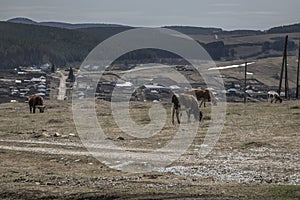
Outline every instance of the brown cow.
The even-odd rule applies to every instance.
[[[180,125],[180,121],[181,111],[185,108],[188,118],[188,122],[190,122],[190,115],[194,115],[195,120],[201,121],[201,120],[203,116],[202,112],[199,109],[198,101],[197,100],[193,95],[185,94],[173,94],[172,99],[173,106],[172,107],[172,124],[174,124],[174,116],[176,112],[176,115],[177,121]]]
[[[214,95],[209,89],[203,88],[191,88],[193,89],[189,89],[186,93],[188,94],[195,95],[197,99],[200,103],[200,104],[199,108],[200,107],[201,107],[203,103],[204,107],[206,107],[206,103],[204,102],[212,102],[213,105],[216,105],[217,103],[216,99]]]
[[[29,101],[28,102],[30,109],[30,113],[35,113],[36,108],[38,108],[40,111],[40,113],[43,113],[45,109],[43,98],[44,97],[42,97],[38,95],[33,95],[29,97]]]

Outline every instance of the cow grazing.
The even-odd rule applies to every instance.
[[[195,95],[197,99],[200,103],[200,105],[199,107],[201,107],[203,103],[204,107],[206,107],[206,102],[212,102],[213,105],[216,105],[217,103],[216,99],[214,95],[209,89],[203,88],[191,88],[193,89],[189,89],[186,93],[188,94]]]
[[[271,103],[277,103],[278,100],[281,104],[282,103],[282,99],[278,93],[274,91],[269,91],[268,94],[268,100],[267,100],[269,103],[269,99]]]
[[[45,109],[43,98],[44,97],[42,97],[38,95],[33,95],[29,97],[29,101],[28,102],[30,109],[30,113],[35,113],[36,108],[38,108],[40,111],[40,113],[43,113]]]
[[[172,110],[172,124],[174,124],[174,116],[176,113],[176,116],[178,124],[180,124],[180,121],[181,111],[184,110],[186,111],[188,118],[188,122],[190,122],[190,116],[193,115],[195,119],[196,120],[201,121],[203,116],[202,112],[199,109],[198,101],[197,100],[193,95],[185,94],[173,94],[172,97],[172,105],[173,103]]]

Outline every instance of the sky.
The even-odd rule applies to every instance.
[[[108,23],[148,27],[158,27],[168,25],[178,25],[222,28],[226,30],[241,29],[265,30],[272,27],[296,23],[300,23],[300,0],[236,0],[0,0],[0,21],[4,21],[16,17],[26,17],[36,21],[55,21],[75,23]]]

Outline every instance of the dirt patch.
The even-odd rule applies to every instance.
[[[47,123],[63,123],[64,121],[63,120],[55,119],[50,119],[50,121],[49,119]]]
[[[300,106],[296,105],[297,106],[291,106],[290,109],[300,109]]]
[[[273,146],[265,142],[258,142],[252,141],[254,142],[248,142],[242,145],[242,148],[249,148],[262,147],[266,147],[270,148]]]

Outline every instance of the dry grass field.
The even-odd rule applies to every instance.
[[[248,79],[252,78],[256,79],[267,86],[273,86],[278,87],[279,80],[282,63],[282,57],[276,57],[272,58],[267,58],[263,59],[253,60],[254,63],[248,66],[248,72],[254,73],[252,74],[254,75],[248,75]],[[297,59],[295,56],[291,56],[289,57],[288,58],[288,69],[289,87],[292,88],[296,88],[297,61]],[[219,70],[221,74],[243,80],[244,76],[244,67],[238,67],[240,68],[235,68],[223,70]],[[227,66],[233,64],[240,64],[246,62],[244,61],[237,61],[233,62],[216,62],[217,66]],[[226,78],[224,81],[227,82]]]
[[[221,39],[227,45],[241,44],[250,43],[262,43],[266,41],[268,41],[270,42],[274,40],[274,38],[283,38],[288,34],[286,33],[278,33],[276,34],[254,35],[245,36],[245,35],[219,35],[219,38],[217,39]],[[204,43],[215,42],[216,40],[215,35],[191,35],[192,38],[199,41]],[[297,41],[299,37],[299,33],[288,33],[290,40],[297,42]]]
[[[45,113],[30,114],[26,103],[8,103],[0,105],[0,153],[1,157],[0,172],[0,199],[7,199],[174,199],[300,199],[300,137],[299,133],[300,121],[300,101],[285,101],[281,104],[271,104],[266,102],[241,104],[228,103],[225,126],[215,147],[205,158],[198,157],[197,151],[202,143],[210,122],[210,107],[203,109],[204,119],[201,123],[197,134],[189,148],[179,159],[170,166],[146,173],[128,173],[109,168],[91,156],[81,143],[75,128],[73,120],[71,102],[63,101],[46,101],[48,108]],[[166,124],[158,135],[149,139],[137,139],[122,132],[114,122],[109,109],[110,103],[103,101],[97,101],[97,117],[109,140],[115,144],[140,150],[159,148],[169,141],[178,127],[171,125],[170,118],[166,119]],[[150,121],[147,112],[152,103],[146,103],[132,102],[130,113],[137,124],[146,124]],[[164,103],[168,116],[170,117],[170,103]]]

